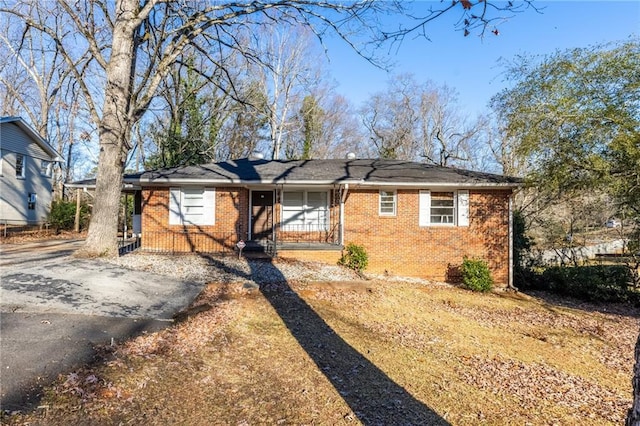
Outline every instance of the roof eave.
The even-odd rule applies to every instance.
[[[414,188],[437,187],[460,188],[516,188],[522,186],[522,183],[510,182],[431,182],[427,181],[421,182],[391,182],[367,181],[359,179],[317,180],[297,180],[293,179],[253,180],[231,179],[211,179],[189,178],[137,178],[135,179],[125,179],[126,182],[143,186],[156,185],[166,186],[171,184],[182,185],[192,184],[195,185],[244,185],[248,186],[257,185],[282,185],[315,186],[337,185],[346,184],[367,187],[395,187]]]
[[[473,188],[477,189],[486,188],[516,188],[522,186],[522,183],[506,182],[431,182],[427,181],[421,182],[377,182],[365,182],[360,186],[381,186],[392,187],[415,188],[436,187],[459,188]]]

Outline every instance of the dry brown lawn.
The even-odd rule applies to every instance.
[[[213,425],[295,424],[300,425],[379,424],[530,425],[621,424],[631,403],[631,377],[634,345],[640,323],[637,311],[602,312],[613,306],[565,305],[537,297],[511,293],[481,295],[448,286],[376,281],[329,283],[293,283],[268,286],[262,290],[239,284],[211,284],[175,326],[158,333],[137,338],[105,352],[105,363],[61,376],[33,413],[4,417],[4,423],[39,425]]]

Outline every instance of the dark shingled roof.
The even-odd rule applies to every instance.
[[[379,185],[423,185],[496,186],[518,187],[522,181],[518,178],[480,172],[444,167],[416,162],[397,160],[363,159],[290,160],[292,161],[240,159],[216,163],[193,166],[186,166],[138,173],[124,176],[126,182],[142,185],[180,183],[196,183],[237,184],[241,183],[250,184],[254,183],[273,184],[330,184],[345,183]]]

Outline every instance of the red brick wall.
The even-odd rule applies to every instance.
[[[345,208],[345,245],[351,242],[364,246],[369,256],[368,272],[415,276],[441,281],[456,281],[457,268],[462,262],[464,256],[477,257],[488,261],[497,286],[506,286],[508,282],[508,197],[511,191],[470,191],[469,210],[470,225],[466,227],[438,226],[419,227],[419,190],[397,190],[397,216],[380,216],[378,212],[379,192],[375,190],[350,189]]]
[[[369,255],[368,272],[415,276],[441,281],[455,281],[457,269],[465,256],[481,258],[488,261],[497,286],[506,286],[508,281],[508,197],[511,190],[470,190],[469,227],[436,226],[419,227],[419,190],[397,190],[397,216],[380,216],[378,212],[379,190],[350,189],[345,206],[345,245],[351,242],[363,245]],[[212,226],[196,226],[168,225],[169,188],[150,188],[143,191],[142,225],[143,229],[143,248],[159,251],[194,251],[211,252],[232,251],[238,239],[247,239],[249,191],[242,188],[216,187],[216,223]],[[334,262],[339,258],[339,252],[289,250],[279,254],[285,257]],[[279,220],[280,210],[276,204],[274,219]],[[339,210],[336,205],[330,212],[337,217]]]
[[[248,190],[243,188],[232,188],[216,187],[215,202],[215,225],[208,226],[182,225],[169,225],[169,188],[163,187],[147,188],[142,191],[142,248],[147,250],[165,252],[218,252],[233,251],[235,244],[238,240],[247,238],[248,222]]]
[[[295,259],[300,260],[307,260],[332,264],[336,265],[342,255],[341,251],[337,250],[314,250],[316,251],[308,250],[278,250],[278,257]]]

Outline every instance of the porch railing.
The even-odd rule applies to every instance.
[[[276,228],[276,243],[314,243],[339,244],[340,240],[340,227],[339,222],[331,225],[306,224],[294,225],[288,224]]]
[[[237,233],[233,232],[210,232],[190,230],[188,231],[144,231],[140,239],[139,248],[144,251],[163,253],[187,253],[191,252],[214,253],[230,253],[234,252],[238,240]]]
[[[138,249],[149,252],[166,253],[188,253],[192,252],[211,253],[233,253],[236,249],[236,245],[238,241],[238,234],[233,232],[210,232],[190,230],[188,232],[178,231],[144,231],[139,239],[126,241],[120,248],[121,254]],[[281,244],[330,244],[335,245],[339,244],[339,225],[332,229],[319,229],[302,225],[293,227],[289,226],[284,229],[277,230],[275,242],[276,247]]]

